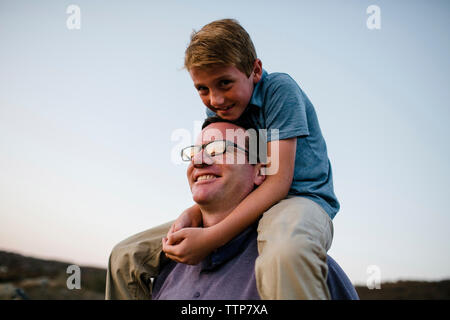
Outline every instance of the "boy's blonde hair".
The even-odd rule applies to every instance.
[[[239,22],[233,19],[223,19],[214,21],[206,25],[198,31],[192,33],[190,42],[185,52],[185,67],[188,71],[193,67],[206,67],[217,64],[222,65],[233,65],[249,77],[253,70],[254,62],[257,58],[256,51],[249,35]]]

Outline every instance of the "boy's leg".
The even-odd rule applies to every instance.
[[[107,273],[105,299],[109,300],[124,299],[139,299],[137,300],[151,299],[151,278],[156,277],[159,272],[160,264],[165,259],[165,255],[161,255],[162,249],[162,238],[167,235],[168,230],[174,221],[172,221],[154,228],[141,232],[122,241],[114,247],[109,258]]]
[[[259,293],[262,299],[331,299],[327,284],[327,278],[328,268],[326,260],[327,252],[331,245],[333,234],[333,228],[332,221],[320,205],[309,199],[302,197],[288,197],[272,207],[263,215],[258,226],[258,246],[259,256],[256,261],[255,266],[256,280]]]

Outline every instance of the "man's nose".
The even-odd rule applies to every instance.
[[[204,153],[204,150],[201,150],[201,151],[194,155],[193,159],[192,160],[194,167],[203,167],[211,165],[214,163],[213,159]]]
[[[225,100],[223,95],[221,93],[216,91],[217,92],[212,91],[210,97],[210,102],[213,107],[219,107],[223,106]]]

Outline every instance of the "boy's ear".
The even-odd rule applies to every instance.
[[[257,58],[254,63],[253,70],[253,83],[256,84],[261,79],[263,70],[262,67],[262,62],[261,60]]]

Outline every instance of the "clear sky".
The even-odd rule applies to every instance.
[[[186,165],[172,162],[172,153],[181,142],[171,136],[181,128],[193,134],[195,123],[204,119],[204,108],[183,65],[184,52],[193,29],[220,18],[235,18],[246,28],[267,71],[288,73],[297,81],[315,106],[333,168],[336,195],[341,203],[341,209],[334,220],[335,235],[330,253],[355,283],[366,283],[368,266],[376,264],[381,272],[381,280],[418,279],[436,280],[450,277],[450,214],[446,204],[449,196],[450,130],[449,82],[450,72],[450,2],[446,1],[216,1],[22,1],[0,0],[0,248],[38,257],[58,259],[84,265],[106,266],[109,253],[116,243],[131,235],[175,218],[192,203],[185,174]],[[66,10],[73,3],[81,9],[81,29],[68,30]],[[366,22],[370,15],[365,11],[371,4],[380,7],[381,29],[368,29]]]

